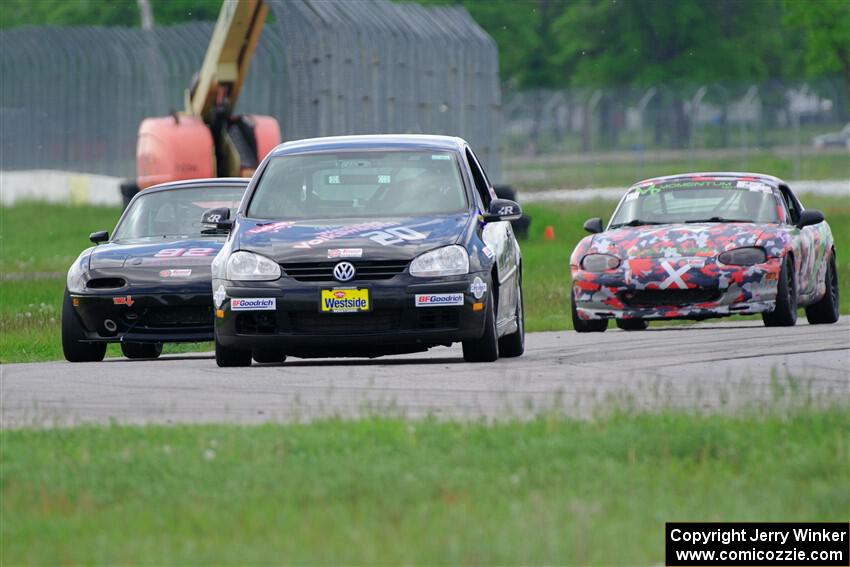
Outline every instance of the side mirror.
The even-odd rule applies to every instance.
[[[233,222],[230,218],[230,208],[215,208],[213,209],[209,209],[203,213],[201,221],[202,224],[211,226],[221,230],[229,230],[232,226]]]
[[[796,226],[801,229],[807,226],[818,224],[825,220],[824,214],[820,211],[815,209],[806,209],[808,210],[803,210],[798,221]]]
[[[522,216],[522,210],[518,203],[514,201],[506,199],[494,199],[491,203],[487,212],[484,216],[484,222],[509,221],[519,220]]]
[[[588,219],[583,226],[584,230],[592,234],[602,233],[604,229],[603,226],[602,219],[598,217]]]
[[[105,242],[109,240],[109,236],[108,231],[98,231],[90,234],[89,238],[92,243],[98,244],[102,242]]]

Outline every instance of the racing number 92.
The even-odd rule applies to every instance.
[[[162,258],[189,257],[205,257],[211,255],[217,251],[213,248],[168,248],[158,251],[153,257]]]

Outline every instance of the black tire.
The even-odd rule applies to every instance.
[[[796,324],[797,316],[797,290],[792,257],[786,256],[783,261],[780,272],[777,293],[776,305],[773,311],[762,314],[764,325],[768,327],[793,326]]]
[[[648,322],[643,319],[617,319],[616,322],[617,327],[623,330],[628,331],[639,331],[646,330],[648,326]]]
[[[146,343],[122,342],[121,345],[122,354],[129,359],[153,359],[157,358],[161,355],[163,346],[162,343]]]
[[[216,362],[219,367],[247,367],[251,365],[252,358],[252,354],[250,350],[235,349],[221,345],[216,334],[215,341],[215,356]]]
[[[524,320],[524,306],[521,280],[517,290],[518,297],[516,310],[518,327],[517,331],[509,335],[502,337],[498,340],[498,353],[499,357],[507,358],[518,357],[524,353],[524,341],[525,337]]]
[[[839,321],[839,286],[834,253],[832,253],[827,268],[825,276],[826,290],[824,297],[817,302],[805,308],[805,312],[807,319],[810,324],[830,324]]]
[[[571,291],[570,301],[572,322],[575,331],[579,333],[596,332],[603,332],[607,329],[608,323],[608,319],[592,320],[583,320],[578,316],[575,304],[574,292]]]
[[[494,301],[495,297],[492,292],[488,294],[485,307],[486,311],[484,329],[484,333],[480,338],[467,340],[462,341],[463,356],[466,362],[492,362],[498,359],[499,354],[498,347],[498,341],[495,318],[494,305]]]
[[[258,349],[252,351],[252,357],[255,362],[267,364],[276,363],[283,363],[286,359],[286,355],[274,349]]]
[[[83,326],[73,307],[69,291],[65,289],[61,319],[61,334],[63,353],[68,362],[95,362],[103,360],[107,347],[106,343],[97,343],[85,342],[86,334]]]

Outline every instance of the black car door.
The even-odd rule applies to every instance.
[[[519,271],[519,249],[510,222],[504,221],[486,223],[482,231],[482,239],[485,243],[495,254],[497,269],[498,289],[497,326],[501,325],[514,320],[516,313]],[[494,193],[486,174],[471,149],[467,147],[465,151],[465,156],[484,209],[488,208]]]

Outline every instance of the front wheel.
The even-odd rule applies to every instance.
[[[467,340],[462,341],[463,356],[466,362],[492,362],[498,359],[498,340],[495,321],[494,304],[495,297],[491,291],[487,297],[485,308],[486,310],[484,332],[480,338]]]
[[[517,290],[516,320],[517,324],[517,330],[513,333],[500,338],[498,342],[498,353],[500,357],[508,358],[521,356],[524,352],[524,341],[525,337],[524,322],[524,310],[522,289],[521,282]]]
[[[807,319],[810,324],[829,324],[837,322],[839,318],[839,286],[834,252],[828,262],[825,277],[826,290],[823,298],[805,309]]]
[[[163,346],[162,343],[137,343],[129,342],[127,343],[121,342],[121,349],[124,356],[129,359],[154,359],[159,357],[162,351]]]
[[[579,333],[596,332],[603,332],[607,329],[608,323],[608,319],[592,320],[587,320],[581,319],[578,315],[575,303],[574,291],[571,291],[570,301],[572,322],[575,331]]]
[[[622,330],[629,331],[637,331],[646,330],[648,326],[648,322],[646,320],[637,318],[639,319],[616,319],[616,326]]]
[[[61,319],[61,335],[63,354],[68,362],[94,362],[103,360],[107,347],[106,343],[99,343],[85,342],[86,334],[82,324],[73,307],[69,291],[65,289]]]
[[[786,256],[783,261],[780,271],[777,293],[776,305],[773,311],[762,314],[764,325],[768,327],[789,326],[794,326],[797,319],[797,292],[793,261],[792,257]]]
[[[220,343],[216,333],[215,340],[215,356],[216,362],[219,367],[246,367],[251,365],[252,357],[252,352],[248,350],[237,349],[224,346]]]

